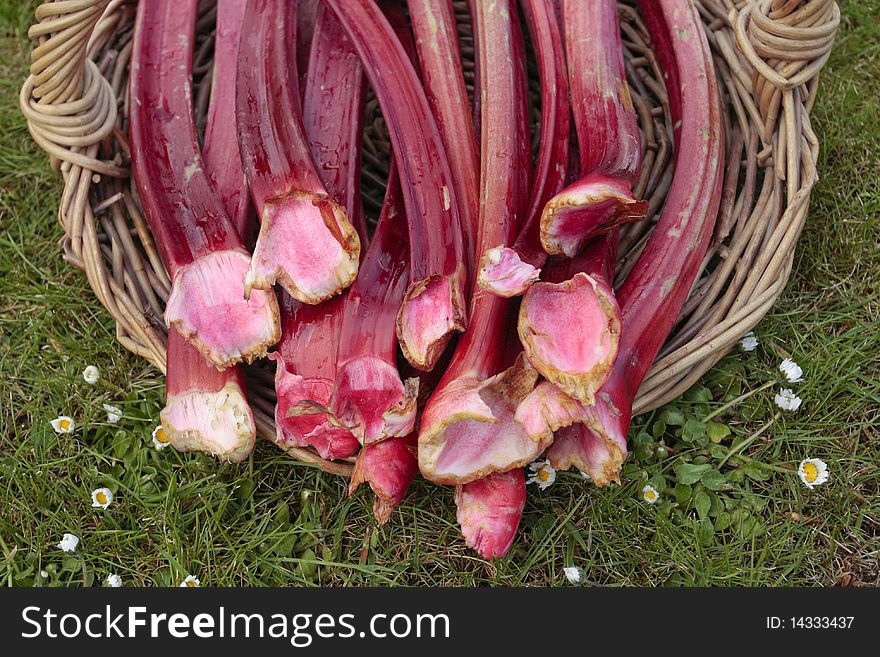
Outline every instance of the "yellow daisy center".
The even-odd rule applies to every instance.
[[[102,491],[100,491],[95,494],[95,498],[98,503],[102,505],[107,504],[107,497],[105,493]]]
[[[543,482],[548,480],[550,476],[550,474],[546,469],[542,469],[538,471],[537,476],[538,479]]]
[[[169,439],[164,429],[160,427],[156,433],[156,440],[160,443],[164,444],[169,442]]]
[[[188,580],[187,582],[186,580],[186,586],[189,587],[196,587],[196,583],[192,580]]]
[[[657,494],[653,489],[649,489],[645,491],[644,495],[646,500],[652,500],[656,499],[657,495]]]
[[[65,431],[70,429],[70,425],[71,425],[70,421],[66,419],[62,419],[59,423],[60,428]]]
[[[805,480],[809,483],[813,483],[817,479],[818,475],[818,470],[816,466],[812,463],[805,463],[802,468],[802,470]]]

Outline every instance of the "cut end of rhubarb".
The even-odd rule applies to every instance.
[[[434,393],[423,412],[418,453],[420,470],[427,479],[442,484],[464,484],[497,472],[504,472],[531,463],[552,442],[552,435],[533,441],[513,417],[517,406],[537,382],[537,373],[521,354],[515,364],[507,370],[489,379],[481,380],[474,377],[460,377]]]
[[[525,506],[526,492],[525,478],[522,469],[518,468],[508,472],[494,474],[456,488],[455,499],[457,510],[457,519],[467,546],[480,554],[483,558],[490,559],[502,557],[506,554],[513,542]]]
[[[277,362],[275,381],[277,399],[275,418],[277,432],[275,441],[281,448],[296,447],[312,447],[325,459],[331,460],[349,457],[359,449],[360,445],[356,437],[344,427],[340,426],[328,409],[333,387],[332,380],[321,378],[306,378],[290,372],[285,367],[283,359],[279,354],[273,353],[268,356]]]
[[[521,295],[534,283],[539,280],[541,270],[521,260],[519,254],[512,248],[499,246],[488,250],[482,256],[478,273],[478,283],[481,288],[497,296],[508,298]]]
[[[544,381],[537,385],[519,404],[515,412],[515,420],[532,440],[539,441],[547,440],[558,429],[585,420],[587,416],[586,407],[575,399],[567,395],[550,382]]]
[[[367,482],[375,495],[373,507],[374,516],[379,524],[385,524],[390,518],[393,511],[402,501],[418,470],[418,464],[415,455],[415,434],[410,436],[394,438],[364,447],[356,461],[349,487],[349,495],[353,495],[360,484]]]
[[[592,174],[582,178],[551,199],[545,207],[540,221],[541,243],[548,254],[561,254],[573,258],[591,238],[609,231],[622,224],[643,219],[647,212],[647,202],[634,200],[630,185],[627,181],[596,174]]]
[[[405,357],[412,366],[423,371],[430,371],[444,351],[454,332],[464,331],[465,314],[464,309],[465,305],[460,281],[462,277],[457,275],[449,277],[436,276],[410,285],[397,316],[396,327],[399,342]]]
[[[228,250],[209,253],[180,268],[175,276],[165,312],[165,322],[174,328],[220,370],[242,361],[251,362],[266,355],[268,347],[277,342],[280,336],[279,308],[274,291],[258,292],[246,300],[243,293],[243,281],[249,265],[249,258],[244,252]]]
[[[332,408],[337,420],[359,438],[363,445],[367,445],[393,437],[407,436],[413,431],[416,418],[416,405],[418,390],[418,379],[412,379],[402,382],[396,368],[378,357],[372,356],[363,356],[348,361],[337,371],[336,384],[332,399]]]
[[[518,328],[520,340],[532,365],[547,379],[569,395],[586,404],[591,404],[597,391],[609,375],[617,353],[621,325],[620,309],[613,292],[605,282],[584,273],[578,273],[571,279],[558,284],[543,282],[536,283],[527,291],[520,309]]]
[[[619,438],[615,439],[610,436],[598,425],[594,428],[584,424],[576,424],[557,431],[553,444],[547,453],[547,457],[556,470],[565,470],[573,467],[588,474],[597,487],[602,487],[612,482],[620,483],[620,469],[627,455],[626,440]]]
[[[217,392],[193,391],[169,396],[165,407],[160,414],[161,423],[173,446],[180,451],[197,451],[212,454],[224,461],[239,462],[246,458],[252,451],[255,443],[256,431],[253,415],[243,392],[237,383],[231,381]]]
[[[350,285],[356,277],[360,255],[360,241],[343,208],[326,195],[301,192],[292,193],[267,200],[262,211],[260,232],[245,282],[245,295],[253,289],[269,290],[277,282],[295,298],[303,303],[316,304],[333,296]]]

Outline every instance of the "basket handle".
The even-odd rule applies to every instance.
[[[28,35],[37,44],[31,55],[30,73],[21,90],[20,107],[27,120],[30,133],[39,146],[48,153],[54,169],[62,168],[63,163],[79,166],[99,174],[122,178],[128,176],[128,170],[113,162],[96,158],[98,145],[114,131],[117,118],[117,102],[112,87],[89,55],[89,42],[102,17],[113,12],[121,3],[116,0],[57,0],[41,4],[35,11],[38,22],[30,28]]]

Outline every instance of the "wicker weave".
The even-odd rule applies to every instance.
[[[678,397],[716,363],[768,312],[789,279],[796,243],[805,221],[816,174],[818,143],[808,116],[816,96],[819,71],[827,60],[839,22],[839,10],[834,0],[696,0],[714,55],[727,114],[729,151],[720,214],[704,267],[675,328],[639,391],[633,412],[642,413]],[[127,134],[127,78],[135,4],[132,0],[61,0],[40,5],[29,35],[37,44],[32,54],[31,73],[21,91],[20,102],[32,135],[65,179],[58,217],[64,229],[63,256],[85,273],[96,296],[116,320],[118,341],[126,348],[165,371],[166,330],[161,318],[170,283],[131,188]],[[673,173],[669,116],[661,75],[650,47],[647,32],[631,2],[619,4],[628,75],[643,134],[644,164],[635,195],[649,199],[649,218],[661,207]],[[384,127],[373,102],[368,109],[364,179],[366,209],[382,200]],[[274,395],[272,371],[265,365],[249,368],[248,388],[260,436],[274,437]],[[197,80],[210,80],[213,10],[205,3],[195,58],[197,115],[204,115],[209,89]],[[622,236],[619,276],[625,276],[648,239],[653,221],[628,226]],[[351,463],[324,461],[310,449],[290,449],[294,457],[339,474],[350,474]],[[474,69],[466,60],[466,74]]]

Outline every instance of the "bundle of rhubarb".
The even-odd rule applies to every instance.
[[[689,0],[643,0],[637,3],[665,78],[676,163],[665,201],[655,218],[634,191],[645,149],[627,82],[616,0],[383,0],[218,0],[211,94],[203,135],[195,128],[192,54],[199,20],[199,0],[170,1],[138,3],[130,81],[130,149],[137,194],[172,283],[164,318],[169,330],[164,431],[177,449],[209,452],[226,461],[241,461],[253,451],[257,430],[245,388],[244,363],[273,360],[276,403],[273,441],[283,448],[311,448],[326,460],[354,460],[350,494],[363,482],[372,488],[376,520],[387,521],[416,475],[455,488],[458,521],[467,544],[488,559],[504,555],[512,544],[526,501],[525,467],[544,453],[557,469],[578,468],[600,486],[619,479],[636,392],[675,323],[703,265],[721,199],[724,125],[712,59],[696,6]],[[388,132],[388,175],[379,218],[369,220],[363,204],[362,161],[367,95],[376,98]],[[656,222],[624,276],[617,266],[621,225],[645,220]],[[473,38],[473,77],[462,52],[462,25]],[[538,73],[539,94],[529,94],[528,61]]]

